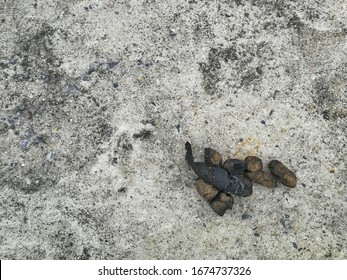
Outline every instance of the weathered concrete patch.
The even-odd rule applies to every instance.
[[[313,1],[177,1],[173,2],[135,1],[25,1],[12,0],[4,2],[0,8],[0,187],[1,212],[0,255],[2,259],[320,259],[346,259],[346,225],[347,196],[343,186],[346,179],[345,149],[346,137],[346,5]],[[250,154],[260,156],[265,163],[278,158],[294,171],[298,178],[298,185],[294,190],[281,186],[272,190],[256,185],[253,195],[247,199],[235,197],[234,207],[220,219],[194,188],[195,176],[183,158],[185,141],[191,141],[197,159],[202,160],[204,147],[216,148],[225,158],[243,158]]]

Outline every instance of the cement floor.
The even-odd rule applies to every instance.
[[[0,2],[0,259],[347,259],[346,133],[347,103],[347,1],[300,1],[264,0],[174,1],[136,0],[129,1],[9,0]],[[221,217],[217,216],[195,190],[194,181],[196,177],[183,158],[185,141],[191,141],[196,159],[203,160],[203,147],[211,147],[221,152],[225,158],[242,158],[251,154],[261,157],[265,163],[278,158],[296,173],[299,184],[294,190],[281,185],[272,190],[256,185],[250,198],[235,198],[234,208]]]

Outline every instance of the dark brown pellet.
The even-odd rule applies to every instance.
[[[296,175],[281,162],[277,160],[272,160],[268,165],[272,174],[275,175],[275,176],[282,184],[292,188],[296,187],[297,183],[297,179]]]
[[[209,203],[216,197],[219,192],[217,188],[212,185],[208,183],[207,183],[200,178],[199,177],[196,181],[196,188],[199,194],[205,198]]]
[[[245,160],[246,169],[251,172],[256,172],[261,171],[263,167],[263,163],[261,159],[255,156],[247,156]]]
[[[260,184],[269,188],[273,188],[277,186],[277,179],[270,173],[263,171],[259,171],[255,172],[248,172],[246,173],[246,177],[250,179],[251,181],[255,183]]]
[[[213,149],[209,148],[205,148],[205,154],[204,159],[205,157],[205,163],[213,165],[213,166],[222,167],[222,156],[220,153]]]
[[[215,213],[216,213],[220,216],[222,216],[226,213],[227,209],[232,209],[234,201],[232,196],[221,192],[218,195],[211,203],[211,207]]]

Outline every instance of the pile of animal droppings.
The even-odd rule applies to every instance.
[[[218,215],[222,216],[226,213],[227,209],[232,209],[234,202],[232,195],[247,197],[251,196],[253,192],[253,183],[260,184],[269,188],[275,188],[279,182],[286,186],[293,188],[297,185],[297,176],[281,162],[277,160],[270,161],[268,165],[270,172],[263,171],[263,163],[261,159],[255,156],[247,156],[245,160],[235,159],[228,159],[223,162],[221,154],[216,150],[209,148],[205,148],[204,162],[195,162],[193,156],[191,144],[187,141],[185,145],[186,151],[186,160],[198,177],[196,181],[196,188],[199,194],[204,197],[214,211]]]

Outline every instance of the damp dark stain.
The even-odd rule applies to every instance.
[[[305,25],[304,24],[299,17],[295,14],[288,20],[287,26],[288,28],[292,28],[298,32],[299,32],[303,29]]]
[[[211,95],[215,94],[217,90],[217,83],[220,82],[219,72],[221,68],[221,61],[227,62],[237,60],[236,49],[233,47],[223,49],[211,48],[208,55],[208,59],[207,63],[200,63],[200,70],[203,75],[203,85],[205,92]]]
[[[152,134],[152,131],[145,129],[142,130],[138,133],[133,134],[133,138],[136,139],[144,140],[150,138]]]
[[[79,259],[82,260],[88,260],[92,257],[91,256],[88,249],[87,248],[83,248],[83,252]]]
[[[338,119],[343,119],[347,118],[347,108],[344,106],[339,106],[342,104],[347,102],[347,100],[344,92],[340,90],[341,85],[347,86],[344,74],[338,74],[334,75],[328,76],[323,76],[314,81],[313,86],[313,98],[315,106],[316,112],[321,115],[324,120],[329,121],[334,121]]]

